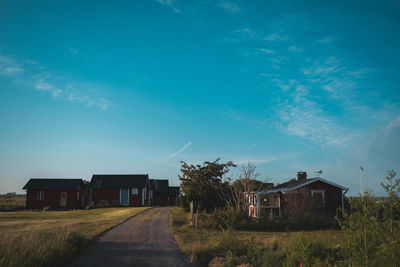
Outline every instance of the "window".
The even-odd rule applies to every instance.
[[[325,207],[325,190],[311,190],[311,195],[315,204],[319,207]]]
[[[80,196],[80,192],[78,190],[77,192],[77,200],[79,200]]]
[[[44,200],[44,192],[42,191],[37,191],[36,194],[36,199],[39,200]]]
[[[132,188],[132,195],[138,195],[138,188]]]

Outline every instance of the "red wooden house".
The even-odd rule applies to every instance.
[[[83,179],[45,179],[31,178],[23,188],[26,192],[27,196],[26,201],[26,209],[42,209],[46,207],[53,209],[79,209],[84,207],[85,199],[85,185]]]
[[[319,212],[329,213],[333,215],[337,213],[339,207],[344,207],[344,195],[349,189],[340,185],[319,177],[311,178],[307,179],[307,172],[297,172],[297,179],[293,179],[287,182],[280,184],[269,190],[265,191],[251,192],[247,194],[247,199],[249,207],[249,216],[258,217],[263,214],[271,216],[279,216],[285,213],[290,216],[295,213],[310,211],[310,209]]]
[[[150,203],[148,204],[152,205],[165,206],[169,204],[168,197],[169,199],[169,181],[167,180],[154,179],[150,179],[150,190],[149,194],[150,198]]]
[[[168,204],[171,205],[178,206],[179,204],[180,187],[178,185],[177,187],[173,186],[174,187],[169,187],[169,189]]]
[[[108,175],[100,174],[94,174],[89,185],[89,195],[90,205],[95,205],[106,206],[111,205],[134,206],[144,206],[147,202],[148,195],[147,190],[149,187],[149,181],[148,174],[126,174],[122,175],[118,174]]]

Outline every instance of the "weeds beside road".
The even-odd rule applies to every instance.
[[[223,266],[225,263],[228,266],[237,266],[234,264],[248,263],[250,262],[254,264],[258,261],[259,265],[255,264],[254,266],[265,266],[281,266],[287,263],[290,266],[297,266],[289,264],[295,264],[297,257],[319,256],[323,256],[324,260],[329,261],[331,256],[336,256],[337,248],[343,241],[343,233],[339,230],[327,230],[278,232],[256,231],[214,230],[215,229],[194,228],[189,226],[188,214],[182,208],[175,208],[171,213],[170,222],[171,232],[173,233],[181,251],[188,257],[189,261],[205,266],[209,264],[213,266]],[[310,254],[320,253],[325,255],[310,255]],[[309,253],[303,253],[307,250]]]
[[[136,208],[103,208],[87,210],[65,211],[32,211],[0,212],[0,266],[61,266],[69,263],[81,252],[87,247],[94,238],[106,230],[149,208],[147,207],[138,207]]]

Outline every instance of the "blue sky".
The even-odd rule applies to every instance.
[[[364,167],[364,188],[370,188],[378,195],[382,194],[379,184],[391,168],[400,171],[400,52],[400,4],[397,0],[374,1],[186,1],[161,0],[157,1],[99,1],[0,1],[0,193],[19,191],[30,177],[78,177],[89,179],[93,173],[149,173],[151,178],[169,179],[171,184],[177,185],[180,160],[196,163],[221,157],[223,161],[231,160],[239,164],[254,161],[262,177],[279,184],[294,176],[297,170],[306,170],[313,177],[316,170],[323,170],[322,177],[350,188],[350,195],[359,194],[359,165]]]

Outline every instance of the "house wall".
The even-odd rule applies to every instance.
[[[152,205],[165,206],[169,204],[168,198],[168,194],[167,193],[159,192],[153,192],[153,198]]]
[[[336,215],[338,208],[341,207],[341,201],[342,193],[341,189],[325,183],[318,181],[305,186],[300,188],[295,191],[300,194],[309,194],[306,196],[311,198],[311,190],[324,190],[325,192],[324,201],[325,199],[325,207],[316,207],[316,210],[322,212],[328,212],[333,215]],[[291,193],[287,193],[285,197],[286,205],[283,206],[283,210],[284,209],[289,206],[288,199],[291,199],[287,196]],[[300,211],[301,207],[298,207]]]
[[[136,195],[132,195],[132,188],[130,188],[129,191],[130,195],[129,197],[130,205],[133,206],[142,206],[142,198],[143,190],[145,190],[145,188],[138,188],[138,194]],[[146,204],[146,195],[145,197],[144,204]]]
[[[92,192],[91,204],[97,205],[101,204],[106,205],[119,205],[120,203],[120,188],[94,188],[93,187]],[[132,195],[132,188],[129,188],[129,205],[132,206],[142,206],[142,196],[144,188],[138,188],[138,194],[136,195]],[[88,198],[89,196],[90,198],[90,192],[89,194]],[[145,202],[143,203],[146,203],[146,199]]]
[[[311,191],[312,190],[318,190],[322,189],[325,190],[325,208],[320,208],[320,210],[325,210],[334,215],[337,213],[337,209],[342,206],[341,205],[342,190],[341,189],[325,183],[318,181],[313,183],[306,187]]]
[[[78,190],[43,190],[29,189],[27,190],[26,207],[28,209],[42,209],[46,207],[50,207],[50,209],[78,209],[82,208],[82,194],[80,191],[79,201],[77,198]],[[67,207],[60,207],[60,198],[61,192],[67,192]],[[38,191],[44,191],[44,200],[37,200],[36,195]]]
[[[170,205],[177,206],[178,204],[178,196],[169,196],[168,199],[168,205]]]

